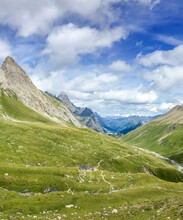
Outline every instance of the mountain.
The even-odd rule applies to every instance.
[[[1,83],[0,110],[0,219],[85,219],[152,219],[181,219],[183,214],[182,203],[183,172],[179,167],[168,160],[137,148],[132,147],[119,140],[104,134],[95,132],[85,127],[81,128],[66,120],[56,115],[51,115],[50,105],[57,111],[64,111],[68,118],[72,113],[58,101],[36,89],[26,74],[12,59],[8,58],[0,72]],[[91,112],[87,109],[83,112],[84,118]],[[55,116],[58,120],[52,120]],[[37,103],[42,103],[38,107]],[[73,119],[77,121],[73,115]]]
[[[82,124],[93,130],[98,132],[105,133],[105,129],[101,126],[94,112],[89,108],[85,107],[86,108],[77,107],[72,103],[67,95],[63,92],[58,96],[59,97],[53,95],[48,92],[46,92],[48,95],[54,98],[64,104],[77,118],[80,122]]]
[[[78,121],[65,106],[51,98],[47,95],[41,91],[37,89],[23,69],[15,62],[13,58],[7,57],[4,62],[0,70],[0,83],[1,93],[9,96],[11,94],[12,97],[14,97],[21,102],[26,106],[34,110],[44,116],[64,126],[69,126],[67,125],[71,123],[76,126],[81,127],[81,125]]]
[[[102,123],[103,127],[112,133],[115,133],[126,134],[131,131],[147,123],[155,118],[156,117],[146,116],[131,116],[127,117],[115,116],[105,116],[107,117],[102,117],[99,121]]]
[[[181,106],[177,106],[164,115],[141,127],[123,137],[123,141],[125,141],[133,145],[134,145],[154,151],[166,157],[168,157],[182,164],[183,164],[183,109],[183,105]]]

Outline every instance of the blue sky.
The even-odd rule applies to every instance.
[[[183,5],[181,0],[96,0],[89,1],[83,0],[38,0],[34,1],[24,0],[0,0],[0,62],[2,63],[5,57],[9,55],[14,57],[17,61],[29,75],[38,88],[57,95],[62,91],[66,92],[75,105],[83,107],[88,106],[102,115],[155,115],[164,113],[177,104],[183,104]]]

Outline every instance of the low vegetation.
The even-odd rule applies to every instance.
[[[177,170],[177,167],[172,165],[168,161],[158,158],[153,155],[131,147],[121,141],[85,128],[77,128],[73,126],[67,127],[62,127],[42,116],[25,106],[13,97],[7,96],[2,92],[0,99],[1,110],[0,125],[0,219],[93,219],[137,219],[141,220],[150,219],[181,219],[183,215],[183,174]]]
[[[147,149],[158,153],[164,156],[174,160],[183,165],[183,124],[172,124],[165,123],[162,121],[157,121],[155,120],[143,126],[132,132],[131,132],[122,138],[122,140],[132,145],[133,145]]]

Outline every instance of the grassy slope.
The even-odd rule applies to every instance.
[[[61,127],[26,107],[16,100],[3,95],[0,100],[2,107],[1,111],[3,115],[8,115],[11,119],[0,117],[0,156],[1,160],[0,165],[0,219],[11,217],[20,219],[24,218],[29,219],[37,218],[43,219],[47,218],[54,219],[60,216],[64,219],[99,219],[103,218],[108,219],[146,219],[153,216],[160,219],[170,216],[175,220],[182,215],[182,208],[183,184],[170,182],[171,181],[179,182],[183,180],[183,175],[177,171],[167,162],[138,150],[132,148],[111,137],[94,132],[88,129],[69,128]],[[49,187],[54,187],[59,191],[55,193],[45,194],[44,190]],[[97,169],[88,171],[80,169],[80,165],[84,165]],[[154,173],[156,176],[145,173],[144,169]],[[71,204],[75,205],[71,209],[65,208],[65,206]],[[110,186],[112,185],[116,192],[110,193]],[[31,192],[27,194],[19,194],[25,190]],[[114,207],[119,212],[111,214]],[[161,179],[169,180],[168,182]]]
[[[139,128],[132,132],[131,132],[122,138],[123,140],[124,141],[132,145],[134,145],[154,151],[175,160],[183,165],[183,125],[179,124],[179,125],[163,123],[163,122],[155,120]]]

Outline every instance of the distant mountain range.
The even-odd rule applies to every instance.
[[[98,114],[99,113],[93,112],[90,108],[84,107],[86,108],[77,107],[72,103],[66,93],[62,92],[59,96],[55,96],[48,92],[45,93],[59,101],[67,107],[77,118],[81,123],[82,124],[89,128],[98,132],[111,134],[116,133],[123,135],[124,135],[133,130],[145,124],[158,117],[159,116],[153,116],[155,117],[149,116],[131,116],[127,117],[117,116],[109,116],[103,117]]]
[[[133,116],[124,117],[120,116],[112,116],[102,117],[103,122],[103,126],[112,133],[117,133],[124,134],[124,135],[133,130],[145,124],[158,117],[159,116],[153,116],[155,117],[149,116],[141,116],[135,115]]]

